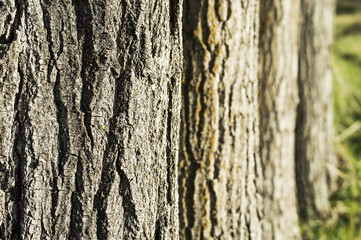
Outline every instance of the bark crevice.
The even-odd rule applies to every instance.
[[[80,101],[81,105],[80,109],[84,115],[84,123],[88,136],[90,140],[92,149],[94,148],[94,142],[92,130],[91,126],[92,114],[92,109],[91,105],[94,94],[93,88],[93,84],[95,80],[95,73],[99,68],[97,63],[95,60],[96,54],[94,51],[94,38],[93,23],[92,25],[93,18],[91,4],[88,0],[73,0],[73,4],[75,9],[76,17],[77,24],[78,40],[82,39],[83,45],[82,43],[81,71],[80,75],[82,80],[83,85],[81,95],[81,99]]]
[[[69,229],[69,234],[68,238],[69,240],[74,239],[81,239],[82,235],[83,227],[83,212],[82,195],[84,191],[83,174],[83,165],[82,161],[83,161],[79,155],[77,158],[77,163],[75,175],[75,191],[72,193],[71,198],[71,208]]]
[[[26,83],[25,80],[25,76],[22,68],[19,63],[17,72],[18,71],[20,79],[18,88],[18,92],[16,94],[14,109],[16,112],[14,120],[15,122],[13,127],[15,131],[13,150],[14,170],[14,186],[10,190],[10,198],[14,204],[12,216],[12,222],[11,239],[16,239],[20,236],[22,229],[21,223],[22,223],[24,212],[23,213],[24,197],[24,185],[23,178],[25,161],[25,147],[24,145],[26,141],[25,128],[24,124],[27,116],[28,108],[26,104],[20,104],[21,97],[23,96],[23,89]]]

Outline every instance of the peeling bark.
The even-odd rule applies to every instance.
[[[298,199],[301,217],[307,217],[311,209],[319,213],[326,214],[329,207],[328,197],[330,190],[335,189],[335,176],[331,170],[336,164],[336,160],[333,154],[332,137],[332,85],[331,56],[333,20],[335,0],[301,0],[301,18],[302,18],[300,51],[299,52],[299,71],[298,82],[300,103],[298,107],[296,131],[296,171],[297,179]]]
[[[260,149],[263,166],[264,184],[264,204],[263,239],[287,240],[300,238],[298,223],[294,156],[295,150],[294,146],[295,138],[296,112],[298,100],[297,72],[298,68],[298,54],[299,20],[300,1],[278,0],[261,0],[260,25],[260,52],[259,89]]]
[[[8,0],[1,6],[0,28],[0,239],[104,239],[178,239],[178,200],[177,183],[180,110],[180,86],[182,70],[181,1],[174,0],[166,1],[52,0]]]
[[[258,111],[257,98],[258,36],[259,26],[258,22],[259,6],[259,0],[243,1],[215,0],[184,1],[184,55],[185,61],[182,86],[183,98],[183,104],[181,130],[181,136],[179,190],[180,196],[180,234],[185,239],[261,239],[262,198],[260,191],[262,180],[262,168],[258,154]]]

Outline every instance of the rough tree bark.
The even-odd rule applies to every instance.
[[[261,157],[263,165],[264,187],[264,202],[263,239],[275,239],[279,240],[300,239],[298,224],[295,170],[294,153],[296,115],[298,99],[297,73],[298,67],[298,55],[299,19],[300,1],[280,0],[261,0],[260,23],[260,45],[259,91],[260,147]]]
[[[176,239],[178,235],[178,200],[177,183],[180,110],[180,86],[182,70],[181,1],[175,0],[166,1],[62,0],[1,0],[0,13],[0,181],[0,239]]]
[[[331,96],[332,90],[331,52],[334,6],[335,0],[302,0],[301,3],[302,20],[300,49],[299,54],[299,74],[298,79],[300,103],[298,108],[296,130],[296,168],[298,195],[300,214],[306,218],[311,209],[319,213],[326,213],[329,207],[328,197],[329,191],[333,189],[335,185],[335,177],[330,170],[332,166],[335,166],[335,159],[332,149],[332,100]]]
[[[179,184],[180,190],[180,234],[186,239],[261,239],[261,229],[262,199],[260,191],[262,180],[262,169],[258,152],[258,111],[257,88],[259,13],[259,0],[242,0],[238,1],[220,0],[186,0],[184,4],[184,47],[185,69],[182,83],[183,103],[181,131],[180,168]]]

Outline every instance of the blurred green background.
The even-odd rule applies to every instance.
[[[338,169],[339,181],[339,189],[335,192],[331,198],[332,210],[329,216],[325,219],[315,216],[307,222],[301,225],[304,239],[334,239],[351,240],[356,239],[361,240],[361,0],[339,0],[337,4],[337,14],[334,25],[333,64],[334,88],[334,115],[335,137],[335,150],[340,164]]]

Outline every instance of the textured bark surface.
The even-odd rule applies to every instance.
[[[262,169],[258,152],[258,110],[257,89],[259,13],[259,0],[253,0],[229,1],[225,0],[186,0],[184,4],[184,47],[185,69],[182,83],[183,101],[181,132],[180,174],[179,178],[180,196],[180,234],[186,239],[261,239],[262,198],[259,190],[262,186]]]
[[[299,75],[298,79],[300,103],[298,108],[296,132],[296,168],[298,195],[299,206],[301,215],[307,216],[309,210],[312,209],[319,213],[325,213],[329,206],[328,200],[329,190],[334,188],[335,177],[330,170],[335,164],[335,158],[333,154],[332,137],[332,100],[331,95],[332,91],[331,52],[334,6],[335,0],[301,0],[302,15],[301,38],[299,57]]]
[[[180,85],[182,72],[181,3],[176,0],[165,1],[61,0],[6,0],[0,7],[0,211],[0,239],[178,239],[178,200],[177,183],[180,110]]]
[[[298,98],[297,73],[298,67],[298,54],[299,20],[300,1],[280,0],[261,0],[260,23],[260,36],[259,101],[260,135],[260,149],[263,166],[264,186],[264,204],[263,239],[273,239],[282,240],[299,239],[296,190],[294,152],[296,116]]]

